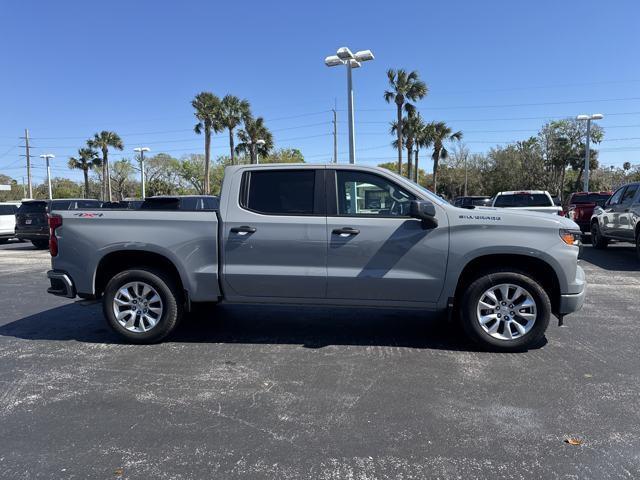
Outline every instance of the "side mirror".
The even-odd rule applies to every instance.
[[[409,213],[411,217],[421,220],[424,228],[433,228],[438,225],[435,206],[432,202],[424,200],[412,200],[410,203],[410,209]]]

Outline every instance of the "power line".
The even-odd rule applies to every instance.
[[[497,108],[520,107],[557,105],[591,103],[597,103],[619,101],[629,101],[640,100],[640,97],[628,97],[624,98],[601,99],[593,100],[581,100],[569,101],[547,102],[526,103],[514,104],[475,105],[464,105],[444,107],[430,107],[426,110],[442,110],[465,109]],[[359,111],[390,111],[390,108],[382,109],[374,109],[360,108]]]

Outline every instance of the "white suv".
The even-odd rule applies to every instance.
[[[2,202],[0,205],[0,244],[4,244],[11,238],[15,238],[15,227],[16,223],[15,216],[17,210],[20,204],[19,202]]]
[[[494,197],[492,205],[494,207],[508,208],[563,215],[563,210],[547,191],[537,190],[527,190],[525,191],[510,191],[500,192]]]

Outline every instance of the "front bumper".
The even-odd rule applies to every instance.
[[[582,287],[579,292],[570,294],[561,294],[558,312],[561,315],[569,314],[580,310],[584,303],[587,287],[585,275],[583,269],[579,266],[577,266],[576,275],[576,284],[580,284]]]
[[[47,292],[54,295],[69,298],[75,298],[76,294],[76,290],[72,279],[64,272],[55,270],[51,270],[46,273],[51,283],[51,287],[47,289]]]

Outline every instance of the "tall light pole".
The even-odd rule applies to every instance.
[[[55,155],[51,154],[44,154],[39,156],[41,157],[39,158],[44,158],[46,162],[47,175],[48,189],[48,196],[51,201],[52,198],[52,193],[51,176],[50,163],[50,159],[55,158]]]
[[[142,199],[144,199],[146,195],[145,192],[145,181],[144,158],[144,152],[150,151],[150,148],[146,147],[137,147],[133,150],[138,153],[139,153],[140,159],[141,181],[141,185]]]
[[[341,65],[345,65],[347,69],[347,87],[348,109],[349,145],[349,163],[355,164],[355,149],[354,114],[353,98],[352,75],[352,69],[360,67],[362,62],[373,60],[375,58],[373,54],[370,50],[359,51],[354,54],[346,47],[342,47],[337,50],[336,55],[329,56],[325,58],[325,65],[332,67]]]
[[[261,139],[257,139],[255,142],[255,147],[256,164],[259,164],[259,153],[258,148],[266,143],[265,140]]]
[[[588,192],[589,190],[590,161],[590,138],[591,120],[599,120],[603,118],[603,114],[596,114],[586,115],[582,114],[577,116],[575,120],[583,121],[587,121],[586,132],[586,144],[585,161],[584,174],[583,191]]]

